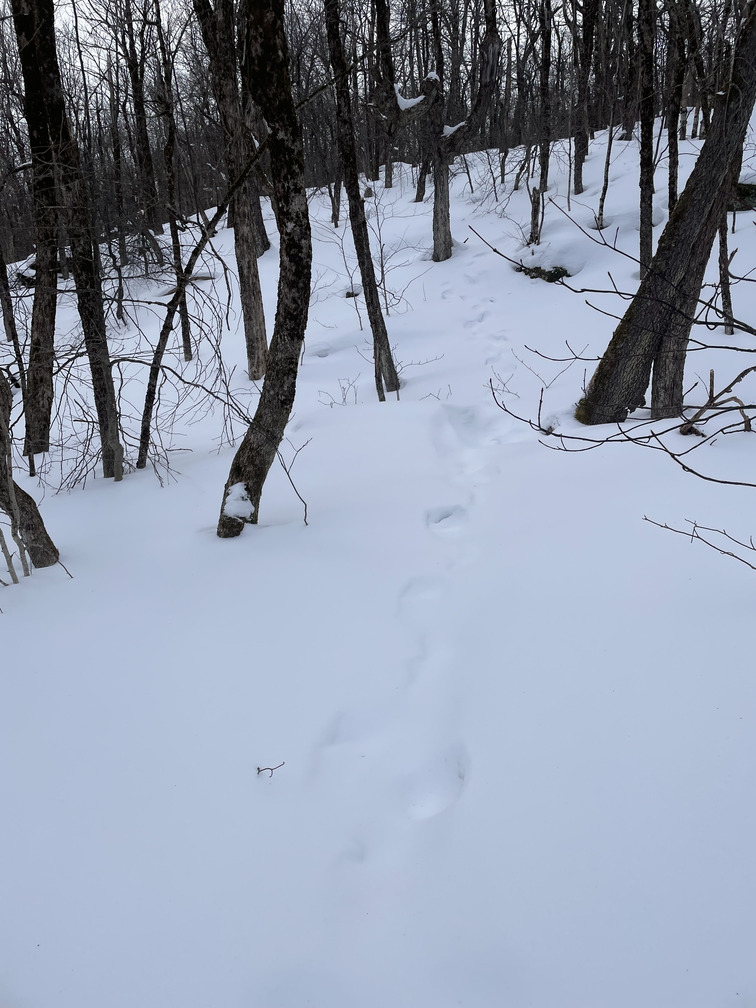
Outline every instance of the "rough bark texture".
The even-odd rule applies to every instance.
[[[334,74],[337,105],[337,140],[342,163],[344,187],[347,195],[351,228],[373,340],[376,390],[380,401],[385,401],[385,392],[396,392],[399,387],[399,380],[393,358],[380,302],[374,266],[370,249],[369,235],[362,197],[360,193],[356,151],[346,62],[340,37],[338,0],[325,0],[325,8],[330,60]]]
[[[593,55],[596,23],[599,9],[599,0],[585,0],[582,4],[582,22],[579,34],[576,25],[574,30],[577,61],[577,98],[574,117],[574,147],[573,190],[576,195],[584,192],[583,169],[589,146],[589,129],[590,125],[588,106],[590,69]]]
[[[679,158],[679,143],[678,139],[686,68],[685,61],[685,50],[682,29],[676,11],[672,9],[669,16],[669,38],[668,73],[669,83],[667,101],[668,172],[668,207],[670,214],[676,204],[678,196]]]
[[[208,54],[212,87],[223,130],[226,160],[230,181],[236,178],[255,151],[255,146],[247,126],[237,80],[233,0],[215,0],[214,6],[207,0],[194,0],[194,7]],[[260,380],[265,373],[267,345],[264,311],[257,264],[257,247],[255,237],[255,222],[249,187],[245,184],[234,199],[234,237],[249,378],[253,380]]]
[[[756,98],[756,1],[750,0],[737,41],[730,84],[717,105],[709,133],[688,182],[661,237],[650,268],[616,331],[576,411],[577,420],[589,424],[623,422],[631,411],[643,403],[653,366],[656,375],[652,406],[655,416],[675,416],[682,407],[682,372],[691,324],[705,269],[732,183],[738,178],[744,138]]]
[[[38,33],[38,58],[46,76],[45,102],[55,162],[57,166],[63,207],[70,246],[78,309],[89,363],[101,442],[103,476],[121,480],[123,473],[123,449],[120,443],[118,414],[107,339],[100,271],[98,265],[87,188],[81,171],[78,145],[72,131],[65,107],[53,27],[53,0],[33,0],[39,12],[39,22],[46,30]]]
[[[32,168],[32,193],[34,209],[36,253],[35,288],[32,312],[26,393],[24,401],[25,417],[25,433],[24,454],[29,456],[48,451],[53,394],[54,341],[57,300],[57,239],[58,217],[54,161],[45,101],[46,76],[40,63],[38,49],[52,28],[39,21],[40,12],[36,5],[14,0],[12,7],[14,23],[24,82],[24,110],[28,129]]]
[[[654,168],[654,123],[655,113],[654,68],[655,0],[639,0],[638,21],[640,63],[640,169],[639,177],[640,199],[640,224],[639,257],[641,278],[647,272],[653,253],[653,220]]]
[[[46,530],[35,501],[12,480],[12,468],[11,441],[9,431],[13,394],[10,386],[0,370],[0,509],[10,517],[12,534],[20,540],[29,555],[33,566],[39,568],[51,566],[58,562],[59,553]]]
[[[268,366],[255,415],[235,455],[225,487],[217,529],[218,537],[238,537],[245,525],[257,523],[263,486],[284,434],[294,402],[298,364],[308,316],[312,254],[301,133],[292,96],[284,18],[284,0],[243,0],[241,12],[243,41],[242,74],[270,129],[267,145],[270,153],[272,183],[278,216],[280,237],[280,267],[277,314],[268,357]]]

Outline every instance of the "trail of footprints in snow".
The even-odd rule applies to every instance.
[[[470,771],[470,757],[465,743],[456,736],[456,705],[452,687],[455,656],[444,640],[437,613],[447,587],[445,577],[414,576],[405,583],[397,598],[398,613],[411,641],[404,664],[406,674],[404,688],[381,708],[339,714],[323,734],[322,751],[337,747],[342,752],[374,757],[359,776],[360,797],[367,805],[387,798],[401,820],[420,822],[434,818],[450,810],[462,797]],[[429,507],[424,514],[425,528],[449,555],[448,572],[464,562],[470,510],[475,505],[475,487],[487,483],[498,471],[490,458],[496,441],[496,416],[477,408],[444,403],[432,415],[431,441],[466,499],[465,503],[444,503]],[[484,365],[494,365],[501,358],[506,337],[496,321],[492,299],[471,299],[470,314],[463,327],[476,342],[483,343]],[[342,836],[337,864],[366,865],[379,839],[357,812],[350,835]],[[447,300],[451,292],[442,290],[442,298]],[[476,277],[467,277],[474,290]],[[396,738],[405,740],[397,750]]]

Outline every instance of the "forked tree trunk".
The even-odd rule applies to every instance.
[[[652,368],[656,372],[651,411],[657,416],[676,416],[682,408],[682,381],[687,343],[704,273],[732,185],[738,178],[744,140],[756,97],[756,0],[749,0],[736,45],[731,78],[726,92],[718,100],[711,126],[695,166],[664,231],[649,270],[613,336],[576,411],[576,418],[586,424],[623,422],[629,413],[644,403]]]
[[[280,238],[280,266],[277,313],[268,358],[268,365],[256,413],[235,455],[224,490],[216,535],[223,538],[238,537],[246,524],[257,524],[263,486],[284,434],[294,402],[298,364],[308,316],[312,253],[301,132],[291,92],[288,46],[284,29],[284,0],[243,0],[241,12],[243,41],[242,73],[271,130],[267,142],[270,155],[273,193],[277,208]]]

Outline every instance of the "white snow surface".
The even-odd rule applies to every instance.
[[[613,294],[577,293],[521,274],[469,230],[526,265],[565,265],[577,290],[635,289],[638,266],[600,241],[594,228],[606,140],[604,133],[591,144],[584,193],[567,204],[567,145],[557,145],[541,246],[521,244],[530,214],[527,193],[509,191],[519,160],[514,152],[502,187],[496,153],[466,156],[474,191],[460,162],[453,179],[454,257],[442,264],[430,262],[431,202],[416,205],[410,168],[397,166],[397,184],[367,203],[376,248],[383,243],[391,312],[386,320],[404,381],[398,401],[376,402],[363,298],[345,298],[357,270],[344,225],[332,228],[327,194],[312,193],[315,289],[295,409],[283,450],[292,478],[308,507],[308,520],[281,466],[272,469],[256,524],[235,540],[218,540],[215,527],[233,448],[216,448],[222,425],[218,410],[173,434],[175,477],[161,486],[151,471],[131,472],[119,486],[101,479],[57,495],[18,475],[38,500],[64,563],[1,591],[0,752],[0,1005],[4,1008],[390,1008],[726,1008],[756,1004],[756,684],[752,619],[756,572],[642,520],[644,515],[684,529],[686,518],[745,537],[756,531],[754,489],[699,481],[660,452],[625,443],[572,454],[496,407],[489,383],[517,415],[541,418],[561,433],[601,437],[615,428],[580,428],[571,412],[615,324],[603,311],[621,315],[625,302]],[[637,142],[614,144],[604,237],[632,255],[638,249]],[[754,436],[740,430],[699,446],[689,463],[707,474],[752,481]],[[727,384],[753,358],[709,350],[692,355],[687,382]],[[222,344],[249,413],[258,393],[244,378],[242,339],[235,307]],[[752,213],[736,222],[734,273],[751,270],[756,252]],[[270,327],[274,317],[277,256],[273,218],[267,211],[274,246],[260,261]],[[756,318],[753,284],[733,288],[737,316]],[[666,218],[665,159],[657,171],[656,238]],[[753,339],[697,328],[702,340],[750,348]],[[114,342],[127,349],[137,330],[112,327]],[[162,320],[144,308],[140,325],[153,334]],[[700,144],[687,141],[680,154],[687,171]],[[216,238],[226,261],[234,261],[230,234]],[[71,328],[73,304],[64,298],[61,332]],[[665,442],[679,452],[692,441],[672,432]],[[184,370],[177,335],[170,366]]]

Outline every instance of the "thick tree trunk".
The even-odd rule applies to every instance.
[[[709,132],[691,176],[665,228],[649,270],[618,327],[576,411],[576,418],[587,424],[624,422],[629,412],[643,404],[652,368],[660,374],[651,407],[656,416],[676,415],[682,407],[682,370],[691,324],[704,273],[730,189],[739,172],[744,139],[756,97],[756,0],[749,1],[736,46],[729,88],[718,102]]]
[[[243,61],[242,73],[271,130],[267,142],[270,151],[272,183],[279,221],[280,243],[280,265],[278,304],[267,369],[256,413],[235,455],[225,487],[217,529],[218,536],[225,538],[238,537],[245,525],[257,523],[263,486],[284,434],[294,402],[298,364],[308,316],[312,252],[301,133],[292,96],[288,62],[289,56],[284,26],[284,0],[242,0]]]
[[[11,387],[0,370],[0,508],[10,519],[12,536],[19,539],[29,555],[33,566],[39,568],[51,566],[58,562],[59,554],[46,529],[34,499],[15,483],[12,477],[12,450],[9,430],[13,396]]]
[[[57,252],[58,200],[56,192],[54,160],[45,101],[45,80],[39,69],[38,45],[46,27],[39,22],[39,11],[36,5],[13,0],[13,18],[24,83],[24,110],[28,128],[32,167],[32,191],[36,246],[34,299],[32,313],[26,394],[24,399],[25,419],[24,454],[29,456],[48,451],[53,397],[54,338],[57,302]]]
[[[347,195],[352,234],[363,286],[365,301],[373,338],[376,390],[380,401],[385,401],[385,393],[399,391],[399,379],[393,359],[385,322],[381,308],[371,251],[363,200],[360,193],[353,123],[346,64],[340,36],[338,0],[325,0],[325,8],[330,60],[334,74],[337,105],[337,139],[342,162],[344,187]]]

